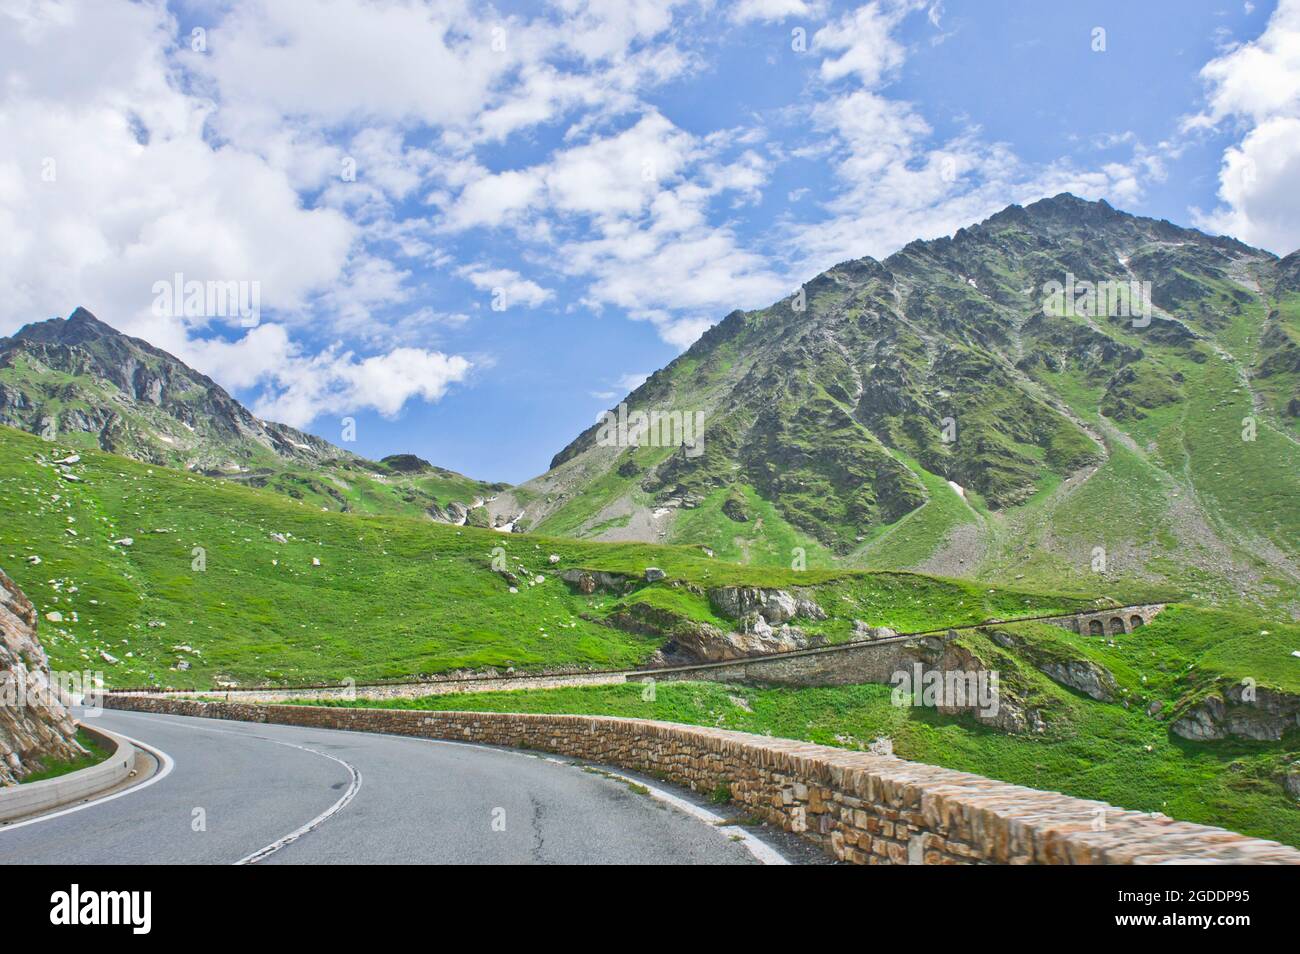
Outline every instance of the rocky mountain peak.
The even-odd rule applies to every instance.
[[[0,423],[36,433],[59,435],[75,432],[91,434],[100,448],[151,463],[175,465],[197,470],[231,472],[281,461],[312,463],[353,456],[297,429],[258,419],[220,386],[179,359],[141,339],[125,335],[80,306],[67,317],[28,324],[10,338],[0,338]]]

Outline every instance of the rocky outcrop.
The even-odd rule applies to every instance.
[[[1234,683],[1209,694],[1187,708],[1171,725],[1171,731],[1182,738],[1198,741],[1214,741],[1231,738],[1265,741],[1279,741],[1288,729],[1300,727],[1300,696],[1243,683]]]
[[[1286,792],[1294,798],[1300,800],[1300,761],[1292,763],[1288,768],[1283,780],[1283,785]]]
[[[691,619],[666,609],[639,602],[631,602],[611,614],[602,621],[623,631],[664,638],[665,643],[650,661],[651,666],[686,665],[734,660],[808,648],[821,643],[820,637],[810,638],[796,627],[785,624],[773,629],[761,616],[749,628],[738,631],[729,631],[709,623]],[[583,577],[593,579],[588,571],[582,571]]]
[[[674,636],[677,652],[685,654],[700,662],[718,662],[809,648],[811,641],[803,632],[786,624],[775,630],[769,627],[749,632],[727,632],[707,624],[698,624]]]
[[[1050,653],[1030,642],[1009,632],[998,630],[990,634],[993,641],[999,645],[1014,650],[1039,670],[1057,683],[1082,693],[1098,701],[1113,702],[1117,698],[1118,689],[1115,678],[1105,667],[1079,656],[1068,656]]]
[[[76,727],[65,707],[50,692],[48,657],[37,638],[37,613],[32,604],[6,574],[0,569],[0,785],[11,785],[43,767],[43,760],[68,760],[85,753],[75,739]]]
[[[873,626],[863,620],[854,620],[853,636],[854,640],[875,640],[893,638],[899,635],[896,630],[889,627]]]
[[[797,592],[793,593],[784,590],[729,586],[714,588],[708,594],[710,602],[715,611],[724,616],[743,621],[760,617],[770,625],[780,625],[798,617],[815,620],[823,620],[827,618],[825,611],[814,601]]]
[[[624,575],[602,571],[573,568],[560,573],[561,580],[573,586],[582,594],[589,595],[599,590],[622,594],[636,585],[632,579]]]

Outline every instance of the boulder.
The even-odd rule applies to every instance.
[[[647,583],[653,583],[662,580],[666,578],[666,573],[662,569],[655,567],[647,567],[644,572],[644,578]]]
[[[1213,741],[1232,738],[1260,741],[1279,741],[1285,732],[1300,725],[1300,696],[1262,687],[1247,686],[1241,683],[1221,684],[1219,692],[1212,693],[1187,708],[1171,725],[1171,731],[1183,738],[1198,741]]]
[[[862,620],[855,620],[853,633],[854,639],[867,639],[874,640],[894,637],[899,634],[892,628],[872,626]]]
[[[634,585],[632,580],[623,575],[578,568],[571,568],[560,573],[561,580],[577,588],[579,592],[588,595],[600,589],[616,593],[623,593]]]
[[[775,630],[760,617],[758,625],[746,632],[728,632],[707,624],[697,624],[686,626],[672,634],[677,650],[701,662],[717,662],[791,651],[808,648],[809,641],[803,632],[786,624]]]
[[[1096,700],[1108,702],[1114,701],[1117,691],[1117,687],[1114,678],[1109,671],[1098,665],[1089,661],[1075,659],[1071,660],[1044,662],[1037,667],[1056,682],[1083,693]]]
[[[709,599],[714,609],[721,615],[739,620],[745,619],[755,613],[761,614],[769,624],[778,625],[799,617],[819,620],[827,618],[823,609],[814,601],[802,595],[796,595],[784,590],[747,587],[730,586],[715,588],[709,591]]]

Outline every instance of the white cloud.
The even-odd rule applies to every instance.
[[[482,16],[458,0],[428,3],[298,0],[245,0],[209,30],[208,52],[196,55],[194,67],[215,82],[224,109],[236,115],[245,105],[280,116],[308,117],[333,126],[357,120],[399,122],[418,120],[430,126],[470,123],[486,100],[493,84],[525,55],[528,37],[510,21]],[[504,49],[493,49],[494,29],[504,30]]]
[[[302,144],[320,141],[301,129],[262,152],[204,138],[214,116],[214,104],[186,92],[167,53],[177,26],[161,3],[68,2],[8,3],[0,10],[0,197],[0,334],[84,303],[114,325],[172,352],[232,389],[265,388],[256,408],[265,415],[303,426],[321,413],[369,408],[391,415],[412,397],[435,401],[470,369],[466,358],[402,346],[362,357],[337,345],[313,356],[292,339],[288,323],[319,325],[323,313],[336,328],[375,333],[369,310],[405,299],[405,271],[362,247],[358,222],[337,206],[305,207],[298,188],[336,173],[342,150],[315,153],[328,171],[307,172],[284,157],[311,155]],[[153,284],[179,273],[187,280],[245,280],[259,283],[262,310],[272,309],[282,321],[262,324],[232,342],[206,332],[207,319],[174,318],[153,314]],[[412,193],[431,161],[428,152],[407,149],[391,130],[359,132],[350,143],[377,203]],[[65,53],[68,49],[94,51],[68,70]],[[211,32],[215,54],[222,33]]]
[[[1295,0],[1280,0],[1263,34],[1253,42],[1239,45],[1203,66],[1200,75],[1209,88],[1207,110],[1188,121],[1191,126],[1215,124],[1230,116],[1246,117],[1257,123],[1279,116],[1290,116],[1300,112],[1300,3]]]
[[[1209,62],[1200,73],[1207,86],[1207,110],[1185,121],[1188,129],[1206,129],[1234,120],[1249,127],[1241,141],[1225,149],[1219,180],[1219,207],[1207,213],[1196,211],[1193,219],[1204,228],[1234,235],[1241,240],[1284,254],[1300,247],[1300,0],[1281,0],[1262,35],[1252,43],[1244,44]]]
[[[1096,169],[1078,169],[1067,159],[1042,165],[1024,164],[1007,144],[987,142],[975,126],[943,142],[934,142],[933,129],[913,103],[884,95],[879,89],[905,61],[906,51],[894,35],[905,17],[926,7],[915,0],[866,4],[818,32],[813,50],[828,51],[818,71],[827,88],[808,113],[822,141],[801,153],[804,158],[829,161],[840,188],[822,199],[822,217],[789,223],[798,276],[807,277],[846,259],[866,255],[882,258],[914,239],[939,237],[983,218],[1013,202],[1025,202],[1064,191],[1125,204],[1139,198],[1142,180],[1163,175],[1159,162],[1135,144],[1131,163],[1110,162]],[[928,11],[932,23],[942,14],[936,5]]]
[[[512,270],[503,268],[492,269],[481,266],[464,266],[457,272],[478,289],[489,292],[494,298],[499,297],[505,310],[518,303],[534,309],[554,297],[554,292],[541,286]]]
[[[173,26],[164,11],[154,6],[104,3],[26,7],[28,20],[15,30],[13,10],[0,14],[0,61],[8,71],[0,88],[0,141],[6,145],[0,164],[0,228],[6,253],[0,261],[0,333],[29,321],[60,313],[80,301],[120,323],[140,321],[151,305],[153,283],[180,272],[193,279],[260,281],[263,306],[294,310],[332,283],[345,264],[357,236],[353,224],[331,209],[305,209],[287,179],[258,157],[234,147],[212,148],[201,136],[208,108],[172,87],[160,44]],[[95,49],[84,70],[54,69],[66,49]],[[78,80],[56,80],[55,73],[77,73]]]
[[[768,0],[740,0],[731,7],[729,15],[734,22],[742,24],[757,21],[767,23],[777,22],[793,17],[816,19],[824,15],[826,4],[823,0]]]
[[[1285,254],[1300,248],[1300,117],[1279,117],[1264,121],[1249,132],[1240,144],[1225,150],[1218,195],[1225,205],[1208,214],[1196,213],[1197,224],[1215,231],[1232,235],[1248,243]]]
[[[751,149],[724,161],[719,154],[736,143],[750,141],[742,134],[698,138],[680,129],[656,111],[648,111],[627,128],[556,152],[546,162],[521,170],[509,170],[475,179],[448,202],[442,228],[459,231],[471,222],[513,227],[519,237],[556,249],[554,267],[588,284],[583,303],[597,310],[610,305],[627,310],[633,319],[651,321],[666,341],[683,348],[731,308],[759,306],[785,290],[786,280],[774,274],[763,256],[746,250],[730,225],[713,223],[710,203],[725,194],[740,202],[757,200],[769,173],[768,162]],[[467,274],[482,289],[501,282]]]
[[[905,50],[892,33],[904,16],[918,5],[914,3],[887,3],[872,2],[862,6],[821,29],[814,36],[813,51],[833,51],[839,55],[825,57],[819,66],[822,79],[833,81],[854,75],[866,87],[875,87],[887,73],[901,65],[905,58]]]
[[[470,369],[470,363],[464,357],[416,348],[401,347],[383,354],[360,358],[347,351],[331,348],[276,369],[271,375],[271,384],[253,408],[260,416],[303,427],[323,414],[353,412],[371,408],[388,417],[394,417],[410,399],[417,397],[430,401],[439,401],[451,384],[464,380]]]

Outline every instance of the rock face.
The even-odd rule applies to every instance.
[[[780,625],[798,617],[816,620],[826,620],[826,614],[816,602],[801,595],[783,590],[732,586],[712,589],[708,594],[712,607],[721,615],[744,621],[760,617],[771,625]]]
[[[1283,781],[1284,787],[1288,794],[1297,799],[1300,799],[1300,760],[1291,764],[1288,768],[1287,773]]]
[[[233,463],[250,464],[271,455],[296,463],[315,465],[334,458],[356,459],[352,455],[295,428],[257,418],[216,383],[169,354],[140,339],[122,334],[80,307],[67,318],[29,324],[12,337],[0,339],[0,423],[35,433],[87,432],[94,435],[99,448],[150,463],[178,465],[221,472]]]
[[[6,574],[0,569],[0,785],[15,784],[30,773],[43,768],[42,759],[67,760],[85,753],[75,739],[76,728],[67,710],[50,692],[48,659],[37,638],[37,614],[31,603]]]
[[[786,622],[775,628],[757,613],[740,631],[728,631],[706,622],[690,619],[666,609],[633,601],[605,619],[608,624],[624,631],[664,638],[666,642],[651,661],[651,667],[728,661],[807,648],[821,643],[821,637],[810,637]],[[596,582],[590,573],[583,571],[576,585],[584,593],[584,585],[596,586]]]
[[[707,624],[697,624],[697,626],[675,633],[674,639],[678,652],[686,654],[701,662],[717,662],[808,648],[810,644],[808,637],[797,628],[784,624],[776,631],[769,627],[748,632],[727,632]]]
[[[635,585],[631,579],[620,574],[575,568],[567,570],[560,574],[560,580],[576,587],[579,592],[588,596],[598,590],[605,590],[616,593],[621,593],[630,589]]]
[[[1054,656],[1009,632],[999,630],[990,634],[993,641],[999,645],[1016,651],[1042,672],[1057,683],[1080,692],[1098,701],[1111,702],[1116,699],[1118,692],[1117,684],[1110,671],[1098,664],[1081,657]]]
[[[1198,741],[1214,741],[1231,738],[1265,741],[1279,741],[1286,730],[1300,725],[1300,698],[1294,695],[1260,687],[1252,689],[1238,682],[1207,696],[1186,710],[1170,727],[1173,732],[1183,738]]]

